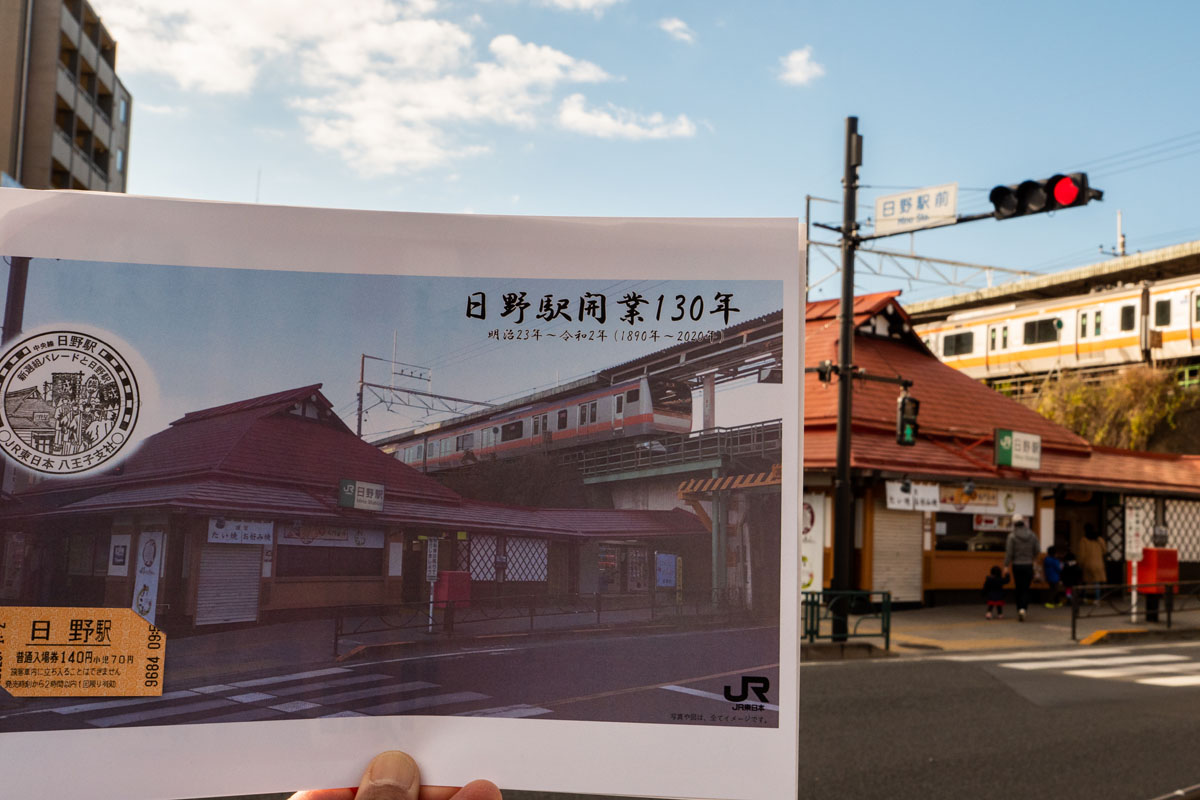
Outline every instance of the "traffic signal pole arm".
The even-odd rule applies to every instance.
[[[990,212],[967,215],[961,215],[956,218],[956,224],[984,219],[995,218],[996,216],[995,212]],[[858,243],[895,236],[908,234],[912,231],[903,231],[894,233],[876,235],[856,236],[853,237]],[[811,222],[813,226],[832,231],[844,235],[842,228],[837,226],[833,226],[817,222]]]

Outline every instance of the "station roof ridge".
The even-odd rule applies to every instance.
[[[316,395],[324,399],[320,392],[323,386],[322,382],[306,386],[281,391],[203,409],[187,412],[181,417],[171,422],[172,426],[196,422],[202,420],[250,410],[265,409],[263,413],[269,413],[273,410],[290,406]]]

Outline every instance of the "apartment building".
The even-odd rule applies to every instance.
[[[117,44],[87,0],[0,0],[0,170],[28,189],[76,189],[125,192],[129,162],[129,135],[133,100],[116,74]]]

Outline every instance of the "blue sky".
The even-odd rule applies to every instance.
[[[119,44],[118,71],[135,97],[128,189],[134,193],[235,201],[414,211],[622,216],[804,216],[805,194],[840,200],[844,117],[857,114],[865,141],[862,183],[869,187],[912,187],[958,181],[961,213],[984,210],[989,187],[1085,168],[1106,199],[1081,209],[1002,222],[988,220],[886,240],[878,246],[948,259],[1041,272],[1103,260],[1098,248],[1115,246],[1117,210],[1122,210],[1130,252],[1200,238],[1200,223],[1189,189],[1200,177],[1200,107],[1194,101],[1200,70],[1200,6],[1193,3],[970,3],[652,2],[648,0],[493,0],[465,2],[370,0],[93,0]],[[912,300],[948,293],[947,287],[862,275],[860,291],[899,288]],[[838,222],[839,206],[816,203],[813,219]],[[875,196],[892,190],[862,189],[863,218]],[[814,298],[837,295],[837,279],[817,288]],[[827,262],[814,256],[813,280],[830,271]]]
[[[156,398],[144,407],[142,423],[149,434],[189,411],[316,383],[351,428],[355,426],[355,397],[362,353],[390,360],[395,333],[398,361],[432,369],[433,385],[398,379],[397,385],[472,400],[498,400],[555,385],[669,346],[668,337],[680,331],[704,331],[725,328],[724,314],[711,314],[716,292],[731,294],[730,326],[781,308],[782,284],[770,281],[558,281],[399,277],[78,262],[36,259],[31,264],[25,322],[26,331],[50,325],[84,325],[114,335],[133,348],[152,374],[138,376],[140,383],[157,386]],[[748,395],[731,383],[731,391],[718,398],[718,424],[736,424],[780,415],[782,397],[777,386],[753,387],[752,406],[737,408]],[[368,394],[364,433],[369,436],[411,427],[422,420],[422,413],[399,405],[390,414]],[[577,322],[578,298],[587,291],[607,297],[605,324]],[[675,295],[705,298],[702,320],[671,323]],[[546,295],[569,300],[572,322],[538,320],[539,299]],[[523,324],[502,315],[504,293],[525,292],[529,304]],[[650,301],[638,307],[644,319],[631,326],[620,320],[626,308],[617,301],[633,291]],[[543,339],[497,340],[488,337],[491,330],[539,330]],[[481,291],[486,299],[486,320],[466,317],[467,297]],[[552,339],[548,334],[582,330],[606,332],[605,341]],[[659,342],[617,342],[614,333],[633,330],[660,333]],[[387,365],[370,361],[366,381],[389,384]],[[659,295],[666,295],[661,322],[653,319]]]

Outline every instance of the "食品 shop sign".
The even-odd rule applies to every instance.
[[[273,543],[274,522],[270,521],[240,520],[215,517],[209,520],[207,543],[217,544],[236,544],[269,545]]]

